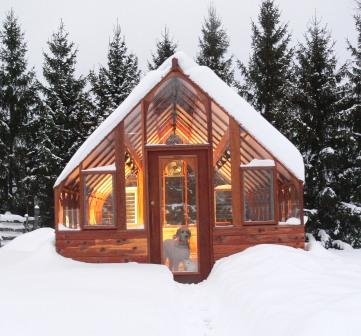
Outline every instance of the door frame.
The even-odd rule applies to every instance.
[[[145,209],[147,216],[149,262],[159,264],[161,263],[161,231],[160,224],[156,225],[155,220],[152,220],[154,215],[150,203],[152,199],[150,193],[153,191],[150,185],[152,171],[150,171],[150,160],[155,157],[158,158],[156,166],[158,183],[159,181],[159,158],[163,156],[196,156],[199,161],[203,161],[198,170],[198,187],[197,191],[198,204],[203,203],[199,208],[198,239],[199,269],[199,274],[174,274],[175,281],[187,283],[202,281],[207,277],[213,264],[213,204],[212,189],[213,177],[212,173],[213,169],[210,145],[187,145],[145,145],[145,174],[146,194]],[[156,196],[159,201],[159,187],[156,187],[157,191]],[[208,183],[200,183],[199,180],[206,180]],[[203,197],[203,195],[208,195],[208,197]],[[159,211],[159,204],[157,208]]]

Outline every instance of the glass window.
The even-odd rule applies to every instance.
[[[169,267],[174,272],[198,272],[198,243],[197,239],[198,233],[197,200],[197,175],[196,158],[186,158],[181,159],[163,158],[161,161],[162,173],[161,196],[161,212],[163,249],[162,254],[163,263]]]
[[[301,203],[302,193],[301,188],[291,183],[287,183],[286,180],[284,183],[280,183],[278,187],[279,203],[279,210],[280,222],[283,224],[301,224]]]
[[[251,169],[243,169],[244,204],[244,222],[255,222],[274,221],[274,198],[273,175],[273,168],[255,168]]]
[[[147,111],[146,123],[147,143],[150,144],[185,144],[189,143],[194,144],[199,144],[208,143],[207,116],[204,106],[196,90],[187,82],[181,78],[173,77],[161,85],[155,94]]]
[[[84,177],[85,213],[85,225],[94,226],[100,225],[111,226],[115,225],[114,206],[113,184],[114,184],[113,174],[107,173],[99,173],[95,174],[85,174]]]
[[[143,193],[142,184],[143,183],[142,174],[131,154],[129,151],[126,151],[125,156],[125,195],[126,223],[126,229],[144,229],[143,212],[143,208],[142,197]]]
[[[141,110],[140,104],[125,118],[124,125],[125,164],[124,170],[125,178],[125,193],[126,227],[128,229],[144,229],[143,192],[144,194],[143,182],[144,170],[143,165],[142,126]]]
[[[232,225],[232,191],[230,185],[222,185],[215,188],[215,213],[216,225]]]
[[[62,209],[61,214],[60,212],[58,230],[78,230],[80,227],[80,219],[79,212],[80,214],[79,199],[79,193],[74,192],[62,191],[60,198],[60,205]]]
[[[231,178],[231,153],[229,137],[229,118],[226,113],[212,102],[212,136],[213,152],[214,172],[213,185],[214,189],[215,217],[215,226],[227,226],[232,225],[232,201]]]

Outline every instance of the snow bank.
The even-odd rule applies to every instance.
[[[179,65],[183,71],[190,79],[201,87],[216,102],[238,121],[241,126],[253,136],[291,171],[300,179],[304,181],[304,168],[303,159],[297,148],[265,119],[256,110],[225,83],[208,67],[198,65],[183,52],[177,52],[166,60],[157,70],[151,71],[145,76],[124,101],[92,134],[82,145],[74,155],[57,179],[54,186],[59,185],[100,142],[108,135],[157,83],[170,71],[173,58],[177,58]]]
[[[54,230],[50,228],[42,228],[22,235],[16,238],[10,243],[3,248],[3,250],[10,250],[20,252],[30,252],[35,251],[39,249],[48,243],[52,242],[54,239]]]
[[[1,334],[16,336],[32,335],[43,336],[73,336],[85,335],[89,336],[136,335],[167,335],[171,330],[173,335],[179,335],[177,326],[179,317],[184,313],[176,306],[177,298],[176,283],[173,282],[171,273],[166,267],[159,265],[142,265],[134,263],[122,264],[87,264],[64,258],[56,254],[54,246],[54,231],[50,229],[40,229],[17,238],[0,250],[0,267],[1,271],[0,284],[1,293],[0,308]]]
[[[210,301],[211,310],[209,318],[212,322],[213,330],[212,335],[283,335],[287,336],[338,335],[361,335],[361,326],[359,322],[359,315],[361,311],[361,252],[358,258],[352,259],[343,257],[323,248],[320,244],[315,242],[311,247],[310,252],[283,246],[267,245],[260,245],[217,262],[207,282],[208,292],[216,293]]]
[[[90,264],[78,262],[58,256],[54,248],[54,232],[50,229],[40,229],[15,239],[5,248],[0,249],[1,289],[0,312],[1,334],[14,336],[33,335],[39,336],[82,335],[92,336],[135,335],[190,335],[221,336],[226,335],[261,336],[267,335],[286,336],[361,335],[359,316],[361,309],[361,250],[325,250],[319,242],[311,239],[309,251],[274,245],[260,245],[218,261],[207,280],[198,285],[183,285],[174,282],[168,269],[161,265],[128,263],[124,264]]]

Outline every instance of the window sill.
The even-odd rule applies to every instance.
[[[244,222],[245,227],[246,226],[250,226],[265,225],[277,225],[279,224],[274,221],[247,221],[249,222]]]
[[[113,225],[86,225],[82,228],[85,230],[95,230],[100,229],[105,230],[103,229],[110,230],[116,230],[117,228],[117,226]]]

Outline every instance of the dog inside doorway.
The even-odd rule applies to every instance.
[[[198,272],[197,233],[196,227],[186,226],[179,226],[177,227],[167,227],[163,228],[163,263],[168,266],[171,271],[175,273],[182,272]]]

